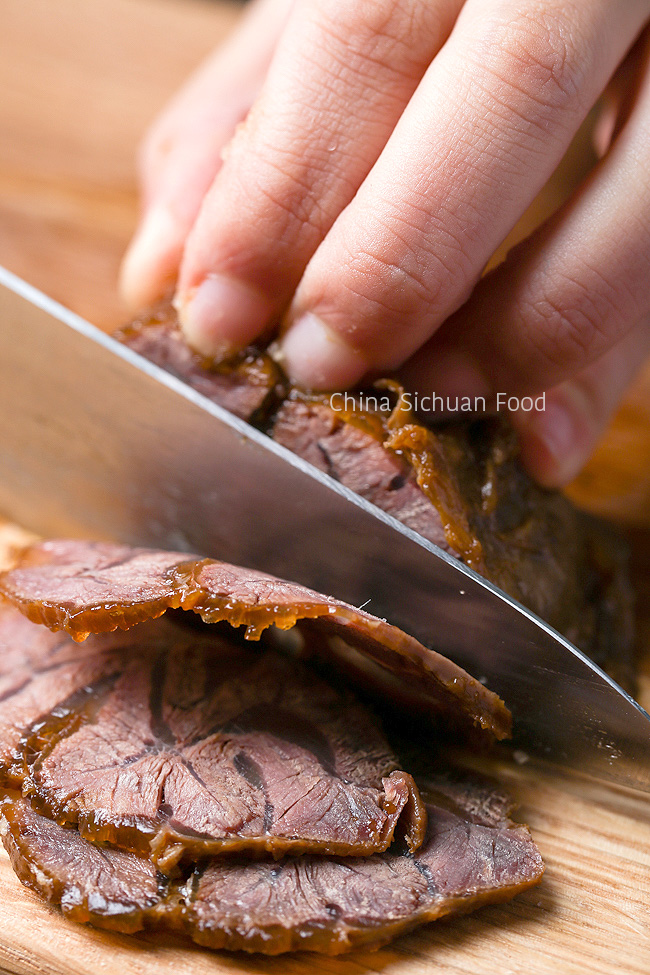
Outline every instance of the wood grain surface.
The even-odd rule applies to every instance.
[[[234,5],[185,0],[0,0],[3,51],[0,65],[0,262],[102,327],[110,329],[125,318],[114,289],[117,265],[136,219],[134,152],[143,127],[191,68],[230,28],[239,12]],[[0,856],[0,971],[44,975],[155,975],[243,973],[358,975],[362,973],[474,975],[579,975],[648,974],[650,970],[650,811],[647,804],[613,791],[607,797],[592,794],[585,784],[530,761],[520,766],[501,756],[489,764],[520,802],[519,818],[530,824],[548,866],[542,885],[507,905],[488,908],[471,916],[431,925],[377,953],[362,952],[336,959],[305,955],[267,959],[192,949],[172,939],[110,935],[69,923],[18,884],[4,855]],[[579,502],[628,526],[633,546],[638,601],[643,703],[650,701],[650,368],[644,368],[592,463],[570,490]],[[536,221],[563,196],[565,177],[561,175],[529,212],[528,221]],[[22,536],[19,528],[0,528],[0,560]]]

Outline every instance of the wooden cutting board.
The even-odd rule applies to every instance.
[[[107,330],[125,318],[115,293],[116,268],[137,215],[133,163],[136,141],[145,124],[190,69],[236,21],[237,6],[187,0],[0,0],[3,50],[0,67],[0,262]],[[530,824],[548,867],[542,884],[511,903],[427,927],[382,951],[332,959],[305,955],[272,959],[205,952],[169,939],[110,935],[67,922],[17,883],[5,855],[0,855],[0,971],[44,975],[159,975],[241,973],[345,975],[373,972],[407,975],[475,973],[479,975],[577,975],[648,974],[650,970],[650,806],[613,791],[606,802],[595,798],[577,777],[563,777],[531,761],[522,765],[496,758],[490,766],[520,802],[519,817]],[[598,454],[571,491],[579,501],[628,525],[633,541],[643,663],[642,700],[650,706],[650,369],[646,369],[627,399]],[[555,204],[566,188],[563,172],[528,214],[529,224]],[[0,559],[19,535],[8,527],[0,529]]]

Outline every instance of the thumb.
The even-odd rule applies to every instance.
[[[650,354],[650,321],[644,321],[606,354],[574,377],[558,385],[546,393],[544,410],[525,412],[520,409],[511,415],[512,421],[519,434],[524,465],[538,482],[547,487],[561,487],[574,478],[585,464],[596,446],[631,380]]]

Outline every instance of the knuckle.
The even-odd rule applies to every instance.
[[[258,239],[268,239],[269,247],[278,253],[285,253],[306,246],[311,250],[321,241],[331,221],[326,204],[314,190],[298,161],[291,158],[279,148],[265,154],[263,164],[258,157],[256,166],[230,168],[232,196],[240,202],[238,208],[256,228]]]
[[[464,223],[460,229],[444,206],[434,211],[426,194],[419,198],[404,192],[394,199],[385,202],[376,217],[379,231],[373,238],[384,241],[385,252],[390,254],[394,264],[400,266],[410,279],[412,294],[420,306],[424,305],[437,317],[446,317],[456,305],[458,295],[466,291],[467,283],[475,278],[476,272],[474,249],[475,239]]]
[[[248,118],[238,129],[228,148],[224,167],[237,198],[245,202],[262,217],[265,212],[284,223],[280,231],[281,235],[289,231],[291,223],[317,221],[319,212],[317,187],[320,183],[315,162],[310,172],[306,162],[309,153],[303,139],[292,140],[281,119],[276,119],[273,123],[269,117],[262,124],[259,109],[254,108]]]
[[[467,288],[461,272],[465,263],[460,243],[453,241],[446,248],[426,246],[417,213],[405,218],[403,211],[400,220],[378,213],[365,221],[363,240],[352,230],[340,238],[336,264],[345,269],[336,286],[347,294],[343,306],[355,308],[353,321],[344,326],[353,342],[376,368],[395,368],[402,360],[403,345],[408,336],[423,342],[433,327],[447,315],[450,304],[457,306],[460,288]]]
[[[537,3],[498,24],[495,35],[490,31],[490,50],[486,56],[499,79],[540,105],[555,112],[581,100],[589,57],[585,56],[585,40],[580,35],[577,18],[572,17],[569,4],[564,10],[548,10],[548,4]]]
[[[566,280],[555,287],[553,294],[547,294],[521,310],[527,326],[526,334],[535,357],[555,369],[564,370],[568,367],[580,367],[594,360],[624,336],[630,324],[624,312],[625,296],[612,284],[593,272],[584,280]]]
[[[181,109],[173,103],[164,108],[149,126],[139,144],[136,161],[140,173],[144,175],[156,172],[165,165],[177,150],[190,142],[206,141],[206,128],[204,124],[200,130],[196,124],[196,106],[183,104]]]
[[[373,248],[357,252],[355,262],[350,266],[356,282],[363,287],[363,291],[377,306],[381,313],[388,311],[393,317],[402,316],[417,303],[425,303],[430,295],[422,268],[416,262],[393,257],[389,253]]]
[[[416,308],[426,301],[426,291],[419,273],[377,246],[359,247],[358,242],[341,242],[337,264],[345,268],[345,273],[339,276],[336,288],[338,303],[341,307],[354,308],[354,315],[341,322],[341,331],[347,334],[349,341],[365,355],[369,363],[378,368],[390,368],[393,364],[392,360],[401,346],[401,334],[396,333],[396,323],[405,324],[411,319]],[[322,301],[326,304],[331,300],[323,283]]]
[[[529,341],[536,355],[544,362],[556,368],[561,369],[570,365],[578,365],[590,358],[596,329],[593,319],[586,309],[575,307],[569,308],[554,298],[548,296],[534,304],[527,316]]]
[[[446,18],[440,10],[441,4],[433,4],[425,0],[357,0],[353,4],[347,0],[331,0],[326,4],[320,4],[319,14],[326,33],[334,37],[337,43],[344,46],[349,65],[370,65],[379,63],[386,67],[395,67],[398,62],[418,61],[426,38],[437,37],[441,30],[441,24]]]

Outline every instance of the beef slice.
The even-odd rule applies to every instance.
[[[427,820],[413,778],[401,770],[374,717],[348,692],[335,690],[306,667],[275,652],[234,643],[230,634],[193,641],[183,633],[157,654],[128,658],[120,671],[108,670],[95,685],[86,686],[43,718],[22,738],[23,790],[37,809],[64,825],[76,824],[82,836],[152,856],[160,867],[169,872],[180,860],[241,851],[249,855],[313,852],[367,855],[388,849],[397,831],[412,850],[421,844]]]
[[[508,899],[539,882],[545,868],[527,829],[508,819],[512,803],[497,789],[462,778],[442,777],[422,783],[428,818],[427,836],[416,854],[405,847],[365,858],[305,856],[287,856],[276,862],[243,860],[237,857],[212,859],[195,866],[188,877],[170,881],[157,872],[150,860],[116,850],[98,848],[82,838],[76,829],[66,829],[35,812],[23,798],[12,798],[3,804],[3,840],[19,878],[74,920],[121,931],[162,928],[184,934],[206,947],[276,954],[301,949],[333,955],[361,946],[375,948],[424,923]]]
[[[409,701],[417,701],[432,720],[463,737],[487,742],[509,736],[512,718],[500,699],[457,665],[390,624],[341,601],[257,571],[234,566],[216,560],[110,544],[60,540],[40,543],[29,548],[16,568],[0,575],[0,592],[34,622],[43,623],[53,629],[64,629],[76,639],[83,639],[90,633],[109,632],[159,617],[169,609],[191,610],[208,623],[226,621],[234,627],[245,627],[248,639],[258,639],[272,624],[277,631],[295,629],[306,644],[334,662],[345,658],[347,673],[356,673],[364,685],[374,678],[365,665],[369,663],[380,675],[388,675]]]

